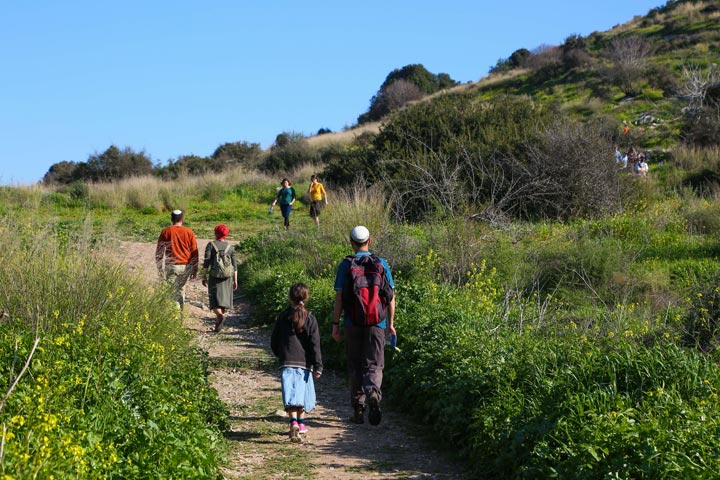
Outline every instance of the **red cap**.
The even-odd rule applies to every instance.
[[[223,224],[220,224],[215,227],[214,232],[217,239],[219,239],[227,237],[229,233],[229,230],[227,226]]]

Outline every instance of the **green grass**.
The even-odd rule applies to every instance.
[[[712,236],[689,233],[687,205],[671,195],[665,199],[638,198],[639,208],[599,220],[517,225],[503,231],[456,222],[443,225],[385,226],[388,234],[372,245],[388,257],[396,273],[398,304],[397,324],[403,351],[389,360],[386,372],[387,399],[409,410],[420,410],[442,438],[449,438],[471,463],[476,474],[512,478],[518,476],[607,478],[624,463],[626,471],[649,472],[651,476],[684,475],[709,478],[718,466],[712,452],[715,447],[714,423],[703,424],[701,418],[716,418],[720,404],[705,401],[720,389],[720,379],[712,357],[699,353],[686,343],[686,321],[698,298],[694,294],[717,279],[718,242]],[[283,306],[288,281],[307,280],[312,292],[331,284],[339,254],[326,246],[317,249],[317,237],[303,231],[290,236],[266,237],[248,244],[247,275],[251,285],[258,280],[261,287],[248,293],[269,313]],[[325,290],[310,306],[322,324],[329,321],[332,305]],[[452,275],[453,269],[468,264],[457,252],[478,260],[476,270],[458,284]],[[676,453],[668,438],[698,453],[692,460]],[[341,369],[343,359],[328,341],[328,363]],[[292,258],[292,275],[279,274],[289,265],[276,254],[280,249]],[[685,406],[687,424],[678,419],[676,409]],[[645,456],[647,449],[661,451],[660,457]],[[328,269],[313,268],[311,264],[330,265]]]

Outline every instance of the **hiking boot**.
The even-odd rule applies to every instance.
[[[381,410],[379,404],[380,402],[379,397],[376,391],[373,391],[370,396],[368,401],[369,405],[369,411],[368,415],[369,423],[374,426],[380,424],[382,416]]]
[[[308,430],[308,429],[304,423],[299,423],[299,429],[298,433],[301,435],[307,434]]]
[[[297,421],[293,420],[291,423],[289,434],[290,441],[294,443],[300,443],[301,441],[300,437],[299,436],[299,432],[300,428]]]
[[[364,422],[364,406],[362,405],[358,405],[356,406],[355,407],[354,414],[350,417],[350,421],[353,423],[358,424],[363,424]]]

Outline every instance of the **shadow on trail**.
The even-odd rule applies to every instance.
[[[320,478],[334,478],[337,473],[343,479],[348,472],[385,478],[424,479],[461,479],[465,478],[461,467],[451,460],[447,454],[437,453],[432,440],[432,430],[411,422],[407,415],[383,405],[382,422],[374,427],[367,422],[367,414],[364,424],[357,425],[348,421],[352,412],[346,373],[326,369],[321,378],[315,381],[317,397],[317,408],[305,416],[309,432],[300,446],[319,457],[314,461]],[[249,317],[240,317],[232,330],[224,333],[229,341],[241,343],[266,360],[255,364],[256,369],[277,378],[276,387],[260,387],[277,395],[277,408],[282,409],[279,375],[276,362],[269,348],[270,329],[252,326]],[[277,424],[278,438],[273,442],[284,442],[287,437],[287,418],[275,412],[271,414],[248,417],[238,415],[231,417],[233,421],[259,421]],[[248,440],[257,443],[264,443],[257,438],[248,439],[242,436],[242,432],[236,432],[230,439],[239,441]]]

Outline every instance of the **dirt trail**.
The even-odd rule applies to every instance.
[[[327,370],[316,383],[318,407],[306,417],[309,431],[303,444],[293,444],[288,441],[287,432],[288,423],[283,413],[278,372],[269,348],[269,328],[250,325],[249,305],[240,302],[227,317],[223,331],[218,334],[211,332],[215,317],[207,307],[207,293],[199,281],[191,281],[187,288],[186,325],[195,333],[199,345],[209,353],[212,383],[229,409],[232,428],[226,435],[229,441],[229,457],[222,473],[229,479],[285,478],[352,479],[368,478],[389,479],[465,479],[461,469],[431,447],[427,439],[431,432],[411,423],[405,415],[385,409],[380,426],[354,425],[349,422],[349,395],[344,376]],[[117,250],[128,267],[150,283],[157,280],[157,274],[154,263],[154,243],[122,242]],[[208,240],[198,240],[201,256]]]

